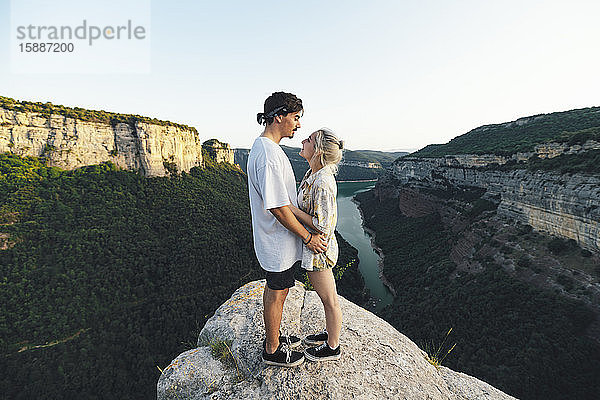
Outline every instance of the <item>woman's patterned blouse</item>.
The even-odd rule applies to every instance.
[[[312,174],[310,167],[301,182],[298,193],[298,206],[305,212],[312,216],[313,225],[323,233],[327,242],[327,249],[325,253],[315,254],[303,244],[302,259],[302,267],[307,270],[323,270],[334,267],[338,258],[338,245],[334,234],[337,221],[337,206],[336,201],[337,187],[331,164]]]

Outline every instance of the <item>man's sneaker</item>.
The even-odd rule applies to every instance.
[[[301,343],[301,339],[295,336],[291,335],[280,335],[279,337],[279,341],[280,343],[284,343],[291,348],[295,348],[299,346]]]
[[[266,353],[265,347],[266,343],[263,341],[263,345],[262,358],[263,362],[269,365],[279,366],[284,367],[293,367],[301,364],[304,360],[304,355],[302,352],[292,351],[289,346],[282,342],[274,353],[270,354]]]
[[[325,342],[317,347],[312,347],[304,350],[305,357],[311,361],[324,361],[335,360],[339,359],[341,355],[340,346],[335,349],[331,349],[327,343]]]
[[[320,332],[322,333],[307,335],[304,339],[304,343],[309,346],[315,346],[323,344],[328,338],[328,335],[325,329],[324,331]]]

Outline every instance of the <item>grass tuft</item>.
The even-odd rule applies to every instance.
[[[231,350],[232,340],[217,338],[219,337],[204,337],[201,342],[210,349],[212,356],[219,360],[227,368],[235,370],[235,380],[239,382],[243,381],[246,377],[240,368],[238,360]],[[249,370],[247,371],[252,375]]]
[[[433,341],[425,344],[425,350],[427,354],[426,360],[438,369],[439,369],[440,364],[441,366],[443,361],[455,347],[456,343],[453,344],[445,353],[443,352],[445,343],[447,339],[453,328],[450,328],[446,334],[442,342],[437,346],[434,345]]]
[[[345,271],[353,265],[357,260],[356,258],[352,258],[351,260],[344,265],[336,265],[333,269],[334,278],[336,282],[340,281]],[[309,291],[313,291],[315,290],[311,283],[307,272],[304,272],[302,276],[304,277],[302,282],[305,290]]]

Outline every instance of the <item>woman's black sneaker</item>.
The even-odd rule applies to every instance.
[[[301,364],[304,360],[304,355],[302,352],[292,351],[290,347],[286,344],[282,342],[274,353],[270,354],[267,353],[265,347],[266,343],[264,341],[263,344],[262,358],[263,362],[269,365],[279,366],[284,367],[293,367]]]
[[[313,334],[309,335],[304,338],[304,343],[309,346],[315,346],[323,344],[328,338],[328,335],[325,329],[323,332],[317,334]]]
[[[304,350],[305,357],[311,361],[324,361],[335,360],[339,359],[341,355],[340,346],[335,349],[331,349],[327,343],[325,342],[317,347],[312,347]]]
[[[280,335],[279,337],[279,341],[280,343],[284,343],[290,347],[290,348],[294,348],[298,347],[301,343],[301,339],[295,336],[291,335]]]

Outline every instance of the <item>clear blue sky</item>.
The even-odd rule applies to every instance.
[[[268,94],[276,90],[292,91],[305,101],[303,127],[294,139],[281,143],[299,146],[301,139],[322,126],[331,127],[347,140],[348,148],[385,150],[416,149],[431,143],[443,143],[480,125],[503,122],[529,115],[600,105],[600,22],[600,1],[392,1],[151,1],[151,73],[142,74],[12,74],[9,63],[10,0],[0,0],[0,95],[29,100],[156,117],[195,126],[203,140],[215,137],[238,147],[249,147],[262,128],[254,120]]]

